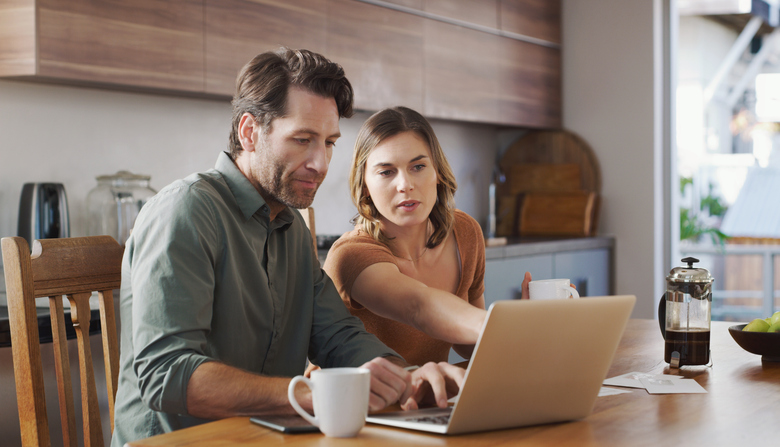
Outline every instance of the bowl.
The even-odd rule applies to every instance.
[[[776,361],[780,362],[780,332],[767,333],[763,332],[747,332],[742,330],[747,324],[741,324],[729,327],[729,333],[738,345],[748,352],[762,356],[762,360],[769,361]]]

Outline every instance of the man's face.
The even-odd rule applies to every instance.
[[[335,142],[340,136],[338,110],[334,99],[320,96],[299,88],[290,88],[287,100],[287,113],[285,117],[277,118],[272,121],[270,131],[264,136],[260,126],[255,126],[254,132],[255,150],[249,153],[249,178],[272,209],[278,212],[284,205],[295,208],[306,208],[312,204],[316,192],[326,175]]]

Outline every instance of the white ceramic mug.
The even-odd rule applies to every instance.
[[[288,399],[295,410],[305,419],[320,429],[326,436],[337,437],[353,437],[360,431],[365,424],[365,420],[367,416],[370,390],[370,370],[363,368],[331,368],[316,370],[311,373],[311,379],[301,376],[294,377],[288,386]],[[305,411],[296,400],[294,393],[295,386],[299,382],[303,382],[311,389],[314,417]]]
[[[529,283],[529,298],[533,300],[565,299],[568,298],[580,298],[578,292],[570,286],[570,279],[549,279],[547,280],[534,280]]]

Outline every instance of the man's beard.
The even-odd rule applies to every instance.
[[[305,179],[308,181],[314,181],[318,183],[317,188],[306,192],[300,192],[295,190],[293,186],[292,173],[287,177],[284,176],[285,166],[276,160],[267,160],[268,164],[264,168],[265,174],[261,178],[271,179],[270,181],[261,183],[261,187],[265,190],[266,196],[270,199],[292,208],[303,209],[311,206],[319,186],[324,178],[324,175],[318,175],[312,179]]]

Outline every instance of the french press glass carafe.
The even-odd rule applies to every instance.
[[[688,257],[681,260],[688,266],[673,268],[666,278],[667,289],[659,305],[659,322],[665,341],[665,351],[664,360],[675,368],[686,365],[707,365],[710,361],[710,334],[712,287],[713,279],[706,269],[692,267],[699,259]]]

